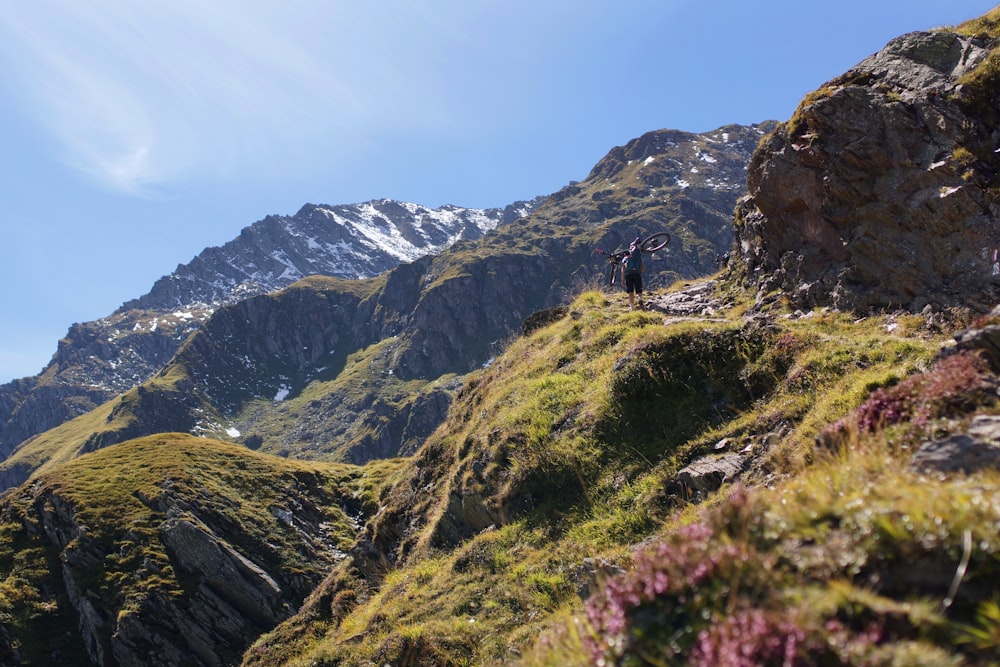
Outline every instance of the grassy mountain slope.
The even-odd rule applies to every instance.
[[[176,536],[194,531],[252,561],[286,592],[260,604],[281,620],[308,594],[299,612],[257,641],[243,657],[247,665],[480,664],[511,662],[532,665],[630,664],[630,656],[659,655],[664,664],[685,664],[682,655],[721,665],[738,645],[764,661],[790,650],[805,664],[985,664],[997,649],[998,474],[985,470],[971,474],[923,472],[909,465],[920,442],[964,430],[974,416],[996,413],[996,370],[963,353],[935,362],[937,350],[949,342],[948,323],[915,315],[856,317],[834,312],[790,313],[778,299],[762,309],[716,287],[709,316],[683,315],[671,309],[681,291],[654,295],[654,311],[624,313],[624,297],[584,291],[554,323],[516,340],[490,366],[471,375],[439,430],[414,457],[359,466],[287,461],[208,439],[173,433],[133,440],[62,462],[4,499],[0,524],[1,636],[9,662],[81,664],[110,654],[126,665],[151,654],[211,662],[203,645],[180,642],[206,588],[232,601],[208,568],[195,568]],[[229,661],[269,623],[258,616],[233,637],[211,629],[213,654]],[[692,469],[740,456],[734,477],[695,481]]]
[[[346,563],[312,596],[301,613],[258,642],[245,656],[246,665],[479,664],[516,663],[529,665],[654,664],[992,665],[1000,663],[1000,508],[998,496],[996,317],[976,320],[961,312],[932,316],[791,311],[785,294],[762,294],[753,306],[735,294],[718,294],[709,318],[632,312],[624,316],[600,294],[585,293],[554,324],[514,343],[493,365],[471,376],[441,428],[414,458],[412,470],[388,492],[389,503],[367,528],[368,556]],[[996,50],[969,79],[963,104],[981,107],[982,119],[995,129]],[[958,29],[985,39],[997,38],[996,10]],[[995,161],[994,153],[971,150],[982,175]],[[950,334],[972,323],[975,327],[952,349]],[[982,143],[995,149],[995,133]]]
[[[254,636],[289,615],[355,543],[358,526],[377,509],[380,485],[400,464],[389,460],[364,469],[332,464],[310,466],[256,454],[240,446],[182,434],[162,434],[113,446],[60,464],[5,499],[0,527],[0,650],[5,664],[89,664],[195,664],[232,663]]]
[[[621,301],[587,291],[554,324],[516,341],[492,365],[471,377],[439,431],[418,453],[367,530],[368,556],[344,564],[312,596],[301,613],[258,642],[246,655],[244,665],[481,664],[512,662],[527,664],[733,664],[732,651],[743,650],[767,664],[788,652],[803,664],[980,664],[997,650],[998,549],[997,473],[943,474],[921,472],[909,465],[917,443],[965,428],[974,413],[996,412],[996,373],[971,354],[935,363],[936,350],[949,341],[940,324],[917,316],[856,317],[824,311],[795,316],[776,303],[763,313],[717,302],[714,317],[690,318],[649,311],[622,315]],[[692,469],[736,458],[739,484],[721,475],[695,484]],[[926,417],[903,422],[893,417],[908,410]]]
[[[46,465],[33,480],[5,496],[0,507],[0,644],[6,662],[19,663],[229,663],[241,654],[244,665],[748,665],[992,665],[1000,663],[1000,351],[1000,314],[977,317],[965,310],[920,314],[795,310],[781,291],[749,294],[737,286],[739,267],[716,280],[666,287],[679,274],[655,270],[651,311],[626,312],[623,297],[594,290],[591,250],[666,224],[679,243],[671,246],[671,267],[711,265],[711,248],[685,236],[684,216],[712,203],[692,195],[685,169],[657,170],[672,148],[672,135],[661,131],[612,152],[583,183],[569,185],[535,212],[480,243],[460,242],[449,252],[347,290],[316,279],[228,310],[201,329],[158,381],[68,431],[36,439],[32,462]],[[404,396],[427,391],[442,377],[455,398],[438,428],[411,457],[357,466],[286,460],[218,441],[173,433],[136,438],[135,424],[178,424],[168,404],[182,404],[191,430],[237,428],[265,451],[297,452],[278,433],[302,432],[296,448],[337,430],[345,438],[382,438],[379,419],[400,412]],[[997,58],[990,57],[967,90],[989,117]],[[513,340],[512,333],[532,309],[570,302],[549,312],[549,323]],[[961,29],[996,37],[996,11]],[[345,326],[366,331],[345,349]],[[352,424],[343,417],[371,402]]]

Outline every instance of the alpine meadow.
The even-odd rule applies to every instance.
[[[1000,173],[1000,7],[959,26],[906,34],[804,97],[792,118],[692,132],[661,128],[610,150],[580,182],[497,209],[430,208],[386,199],[343,205],[307,204],[294,216],[267,216],[220,248],[210,248],[104,319],[74,325],[43,372],[0,387],[0,665],[309,667],[313,666],[871,666],[982,667],[1000,664]],[[666,247],[644,255],[642,309],[609,279],[606,255],[659,231],[670,234]]]

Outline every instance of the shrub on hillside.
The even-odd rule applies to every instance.
[[[582,638],[592,664],[605,666],[684,665],[695,667],[752,667],[758,665],[780,665],[787,667],[822,665],[834,667],[866,663],[884,637],[879,618],[855,619],[850,626],[833,615],[820,613],[806,607],[790,606],[781,593],[789,585],[773,553],[758,550],[762,517],[745,492],[739,488],[703,522],[691,524],[638,551],[631,570],[609,580],[601,592],[589,599],[586,611],[591,632]]]
[[[633,570],[609,581],[602,592],[588,601],[587,617],[595,633],[586,641],[595,664],[628,664],[641,661],[668,663],[690,652],[700,632],[708,627],[712,612],[719,612],[725,596],[720,589],[723,581],[732,580],[750,561],[743,545],[732,544],[719,546],[712,542],[710,529],[702,524],[694,524],[681,530],[670,539],[648,547],[636,555]]]
[[[929,371],[908,377],[894,386],[875,390],[850,418],[862,433],[871,433],[881,428],[908,422],[922,434],[934,419],[960,415],[995,400],[996,379],[985,359],[972,352],[960,352],[942,359]],[[846,429],[846,425],[842,420],[829,428],[834,432]]]

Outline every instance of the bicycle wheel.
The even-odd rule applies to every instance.
[[[653,234],[641,241],[640,246],[641,252],[650,253],[660,249],[669,243],[670,239],[669,233],[663,232]]]

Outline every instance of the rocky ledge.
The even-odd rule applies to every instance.
[[[900,37],[844,74],[806,97],[793,117],[762,142],[748,166],[748,194],[737,207],[737,267],[762,296],[780,290],[788,294],[796,307],[828,306],[856,310],[898,308],[915,311],[965,305],[985,311],[1000,298],[1000,277],[992,270],[1000,240],[1000,197],[996,185],[1000,154],[1000,130],[997,125],[998,87],[983,73],[994,41],[944,31],[911,33]]]

